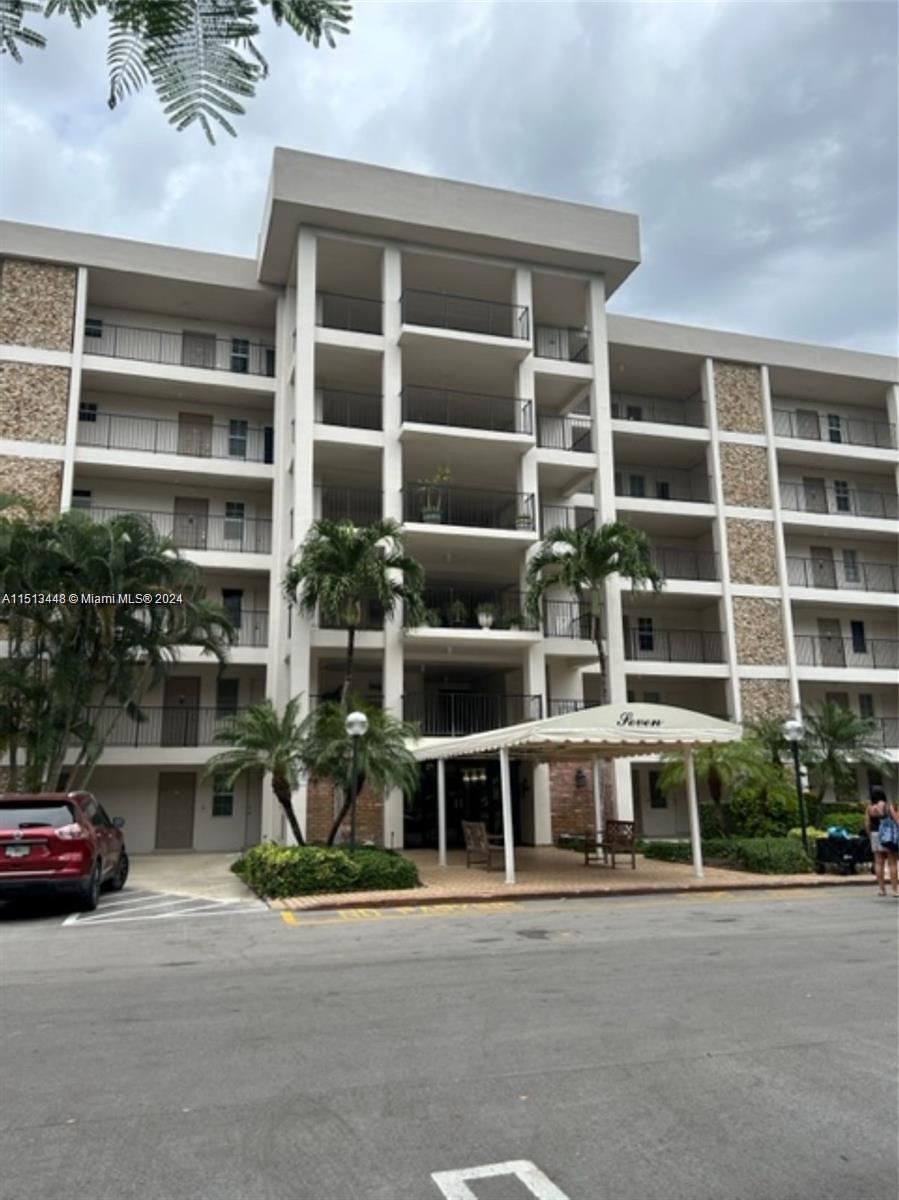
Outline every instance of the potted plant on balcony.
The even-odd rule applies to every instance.
[[[422,486],[422,502],[420,512],[420,518],[423,523],[443,523],[444,519],[443,503],[445,494],[443,488],[449,481],[451,477],[451,470],[449,466],[443,466],[438,468],[432,476],[418,481]]]
[[[524,510],[520,510],[515,519],[515,528],[521,530],[532,530],[534,526],[532,514]]]
[[[468,619],[468,607],[465,602],[460,599],[456,599],[451,601],[448,607],[448,613],[450,624],[457,627],[465,624]]]
[[[491,602],[482,602],[477,605],[476,614],[479,627],[483,629],[489,629],[493,626],[496,613],[496,606]]]
[[[441,613],[435,608],[427,608],[424,614],[424,624],[429,627],[439,627],[442,623]]]
[[[505,624],[507,629],[511,631],[520,631],[524,626],[524,617],[522,613],[516,610],[511,612],[506,615]]]

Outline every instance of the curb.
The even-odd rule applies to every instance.
[[[576,899],[675,894],[696,894],[741,891],[799,890],[832,887],[874,886],[874,876],[787,878],[776,882],[772,881],[659,885],[592,886],[548,891],[532,890],[515,891],[508,894],[468,892],[455,895],[416,899],[423,889],[411,889],[395,896],[366,899],[364,893],[355,893],[352,897],[328,896],[312,902],[293,906],[288,898],[265,901],[271,910],[277,912],[304,912],[336,910],[451,906],[463,904],[507,904],[511,901]]]

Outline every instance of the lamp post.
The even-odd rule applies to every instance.
[[[799,744],[804,734],[804,729],[801,719],[789,719],[783,725],[784,734],[791,746],[795,774],[797,795],[803,845],[807,854],[808,851],[808,841],[805,809],[800,769],[799,750]]]
[[[360,739],[367,733],[369,721],[365,713],[358,711],[353,711],[346,716],[345,723],[345,728],[352,741],[351,813],[350,848],[351,853],[355,851],[356,843],[356,809],[358,782],[358,756]]]

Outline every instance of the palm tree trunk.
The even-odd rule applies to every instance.
[[[354,800],[352,789],[346,789],[344,796],[344,801],[328,835],[327,842],[327,846],[333,846],[340,828],[350,811]]]
[[[286,779],[280,776],[272,776],[272,789],[281,805],[295,839],[298,846],[305,846],[305,841],[292,805],[291,790]]]
[[[347,651],[345,665],[345,675],[341,693],[341,703],[342,707],[346,708],[348,695],[351,683],[355,644],[355,626],[351,625],[348,629],[348,634]]]

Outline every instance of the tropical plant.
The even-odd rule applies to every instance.
[[[761,743],[745,738],[737,741],[699,746],[693,751],[693,761],[696,778],[706,783],[712,804],[719,809],[726,795],[740,785],[763,783],[773,767],[768,761]],[[657,786],[667,795],[684,789],[686,781],[686,770],[683,754],[673,753],[665,759]]]
[[[327,844],[332,845],[358,794],[367,783],[379,793],[399,787],[407,796],[413,794],[419,783],[420,767],[407,744],[418,736],[418,727],[400,720],[381,708],[369,704],[357,697],[352,697],[351,707],[366,714],[368,721],[367,733],[359,738],[357,767],[359,779],[353,780],[353,740],[345,728],[347,708],[343,703],[324,702],[311,712],[301,727],[303,762],[311,778],[329,781],[342,795],[342,805],[328,835]]]
[[[180,558],[171,540],[159,535],[148,520],[134,513],[117,516],[104,523],[93,523],[87,513],[71,511],[48,521],[0,516],[0,622],[8,649],[0,662],[0,740],[9,758],[10,790],[60,787],[85,788],[108,738],[121,718],[143,719],[141,705],[148,691],[160,683],[183,644],[198,645],[223,662],[232,628],[226,611],[205,599],[196,567]],[[180,604],[143,603],[142,595],[180,594]],[[46,597],[35,604],[24,601],[36,594]]]
[[[776,765],[782,762],[789,749],[789,744],[784,732],[784,720],[774,716],[767,716],[747,723],[746,727],[751,738],[760,743],[764,748],[771,762]]]
[[[855,767],[860,766],[888,773],[894,770],[891,761],[878,742],[876,727],[873,722],[861,717],[842,705],[828,701],[804,713],[805,733],[800,748],[801,759],[808,769],[810,783],[818,801],[822,801],[830,789],[838,802],[859,800]]]
[[[298,719],[300,697],[295,697],[288,702],[280,716],[269,698],[249,707],[217,732],[216,740],[232,747],[211,758],[205,770],[205,777],[220,776],[230,787],[240,776],[250,773],[270,773],[271,786],[298,845],[304,845],[304,839],[292,802],[292,794],[299,787],[301,774],[304,768],[304,734]]]
[[[293,559],[289,562],[283,586],[289,603],[296,604],[301,612],[311,617],[317,608],[324,618],[347,631],[347,649],[341,701],[345,701],[351,686],[356,633],[361,624],[364,602],[373,601],[389,619],[402,602],[405,623],[411,627],[422,624],[425,614],[422,592],[425,575],[419,563],[405,552],[400,526],[393,520],[382,520],[361,528],[347,521],[318,520],[313,526]]]
[[[345,0],[40,0],[0,0],[0,53],[9,53],[16,62],[22,63],[21,46],[41,48],[47,43],[43,35],[23,24],[28,14],[68,16],[78,28],[102,12],[108,15],[109,109],[113,109],[129,95],[151,82],[170,122],[180,131],[196,121],[213,143],[213,122],[235,137],[230,118],[244,114],[241,101],[254,96],[256,85],[268,76],[268,63],[257,47],[261,9],[268,7],[277,26],[285,24],[317,49],[323,39],[333,48],[336,34],[348,34],[352,5]]]

